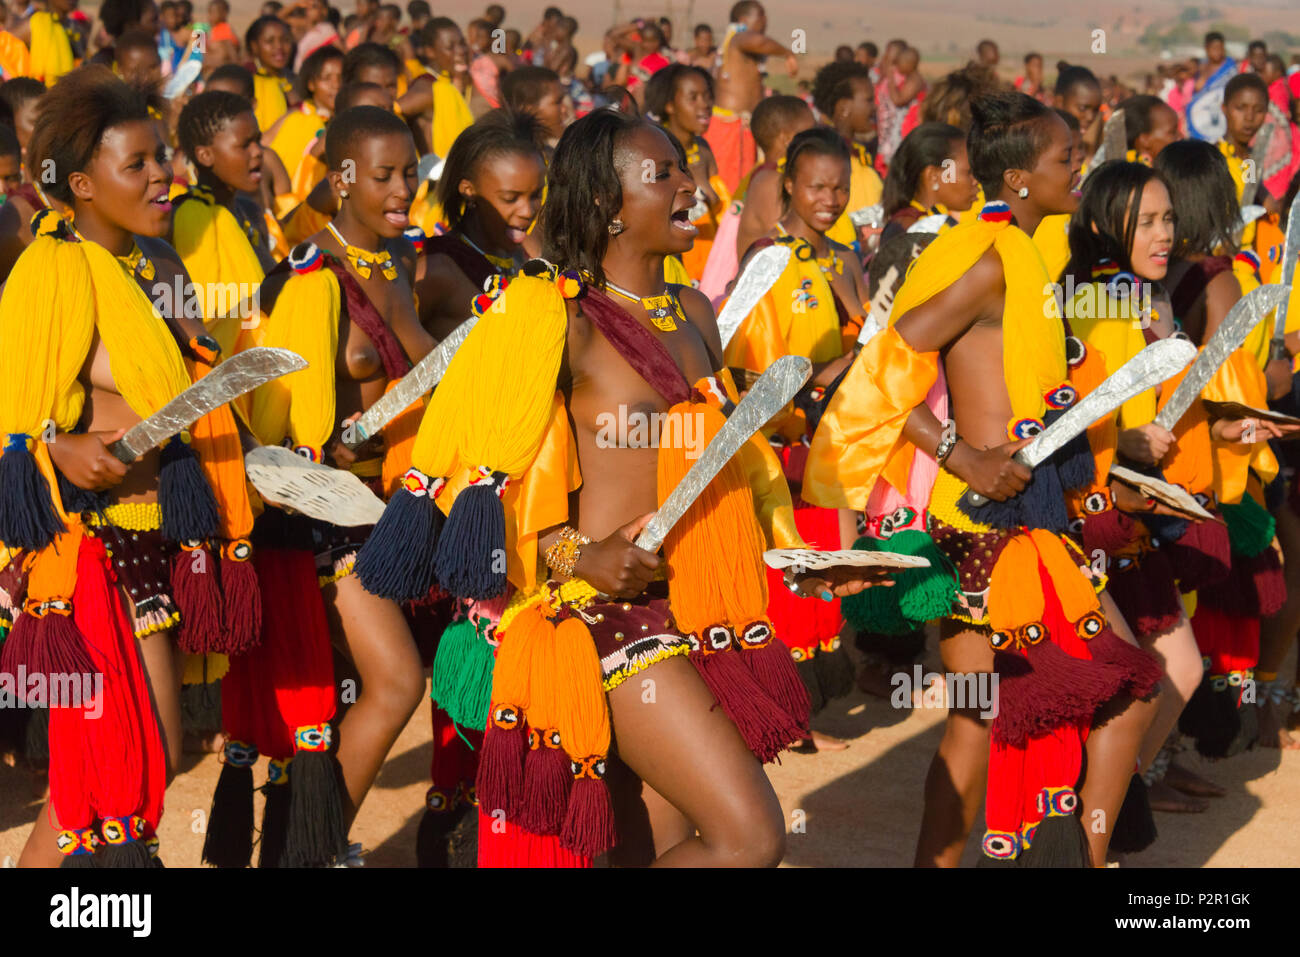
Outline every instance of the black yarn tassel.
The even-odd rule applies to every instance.
[[[1110,850],[1121,853],[1139,853],[1156,841],[1158,833],[1149,800],[1147,787],[1141,775],[1133,774],[1113,830],[1109,844]]]
[[[74,485],[61,471],[55,470],[59,493],[63,504],[64,511],[70,513],[101,512],[105,505],[102,494]]]
[[[322,751],[298,751],[294,757],[289,785],[290,801],[281,867],[332,867],[346,851],[347,834],[343,824],[343,808],[339,790],[343,787],[339,766],[333,754]]]
[[[153,861],[144,842],[137,840],[129,840],[119,844],[102,844],[92,856],[95,860],[94,866],[99,869],[140,869],[153,867]]]
[[[1020,866],[1026,868],[1088,868],[1091,864],[1091,854],[1082,824],[1076,815],[1050,815],[1041,821],[1035,829],[1030,847],[1020,855]]]
[[[32,764],[40,766],[49,765],[49,709],[44,707],[28,707],[27,712],[24,747],[25,756]]]
[[[438,542],[444,529],[444,515],[430,495],[414,495],[400,486],[388,503],[381,518],[360,550],[355,565],[355,572],[363,588],[374,595],[400,602],[424,598],[436,582],[435,565]]]
[[[840,698],[847,695],[853,690],[855,682],[855,670],[846,648],[841,644],[830,651],[819,649],[813,659],[813,663],[819,685],[826,699]]]
[[[265,799],[259,845],[258,868],[277,868],[281,866],[286,842],[290,802],[290,786],[287,780],[280,783],[268,783],[262,788]]]
[[[189,542],[214,538],[218,529],[218,510],[214,494],[201,468],[199,461],[188,444],[175,437],[162,446],[158,498],[162,514],[162,530],[165,537],[173,542]]]
[[[486,482],[470,486],[460,493],[449,514],[438,542],[435,571],[437,579],[445,590],[460,598],[479,600],[492,598],[501,594],[506,585],[504,508],[492,484]],[[500,473],[493,473],[493,478],[502,477]]]
[[[222,767],[215,790],[202,851],[202,861],[220,868],[246,868],[252,861],[254,816],[253,801],[253,774],[251,765],[240,766],[227,761]]]
[[[0,540],[9,546],[37,552],[51,543],[56,536],[67,529],[55,511],[48,484],[39,469],[34,456],[24,443],[7,445],[0,459]]]

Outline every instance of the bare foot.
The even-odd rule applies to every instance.
[[[1148,799],[1152,810],[1173,813],[1202,813],[1208,809],[1210,803],[1203,798],[1187,795],[1175,789],[1163,779],[1148,788]]]
[[[813,730],[811,733],[812,742],[817,751],[842,751],[847,749],[850,745],[845,740]]]
[[[893,685],[891,681],[893,669],[888,665],[868,661],[858,673],[856,683],[858,688],[866,694],[886,699],[890,698],[893,692]]]
[[[1171,763],[1164,777],[1163,782],[1186,795],[1201,797],[1223,797],[1228,793],[1224,788],[1206,779],[1175,763]]]
[[[1263,747],[1278,748],[1285,750],[1300,750],[1300,742],[1289,734],[1284,722],[1278,715],[1279,708],[1266,697],[1258,705],[1258,734],[1256,743]]]

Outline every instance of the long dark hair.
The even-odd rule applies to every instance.
[[[1196,140],[1182,140],[1166,146],[1155,160],[1155,168],[1162,173],[1169,189],[1176,220],[1173,256],[1180,258],[1195,254],[1211,255],[1223,249],[1233,252],[1236,245],[1234,238],[1240,215],[1235,185],[1223,154],[1212,144]]]
[[[599,289],[606,285],[602,262],[610,240],[609,226],[622,203],[621,183],[615,155],[620,143],[636,130],[645,127],[662,130],[635,114],[607,107],[592,111],[566,128],[557,145],[549,168],[547,200],[539,217],[544,257],[562,268],[575,268],[589,273]],[[685,157],[676,143],[680,162],[685,168]]]
[[[890,163],[884,183],[882,200],[883,214],[886,219],[899,209],[907,207],[918,190],[923,171],[930,166],[939,166],[952,157],[955,143],[965,143],[965,133],[957,127],[944,123],[931,122],[919,125],[902,140]]]
[[[545,164],[539,143],[544,135],[539,121],[530,113],[513,113],[504,109],[496,109],[484,114],[456,138],[447,155],[442,173],[436,188],[436,195],[451,231],[459,231],[465,215],[465,203],[458,188],[463,179],[472,179],[482,163],[496,156],[510,154],[534,157]]]
[[[1090,282],[1093,268],[1103,260],[1112,260],[1123,270],[1131,271],[1130,251],[1136,231],[1138,215],[1144,190],[1151,181],[1165,183],[1165,177],[1156,170],[1138,163],[1116,160],[1103,163],[1089,174],[1077,209],[1070,220],[1069,233],[1070,260],[1064,274],[1073,276],[1076,282]]]

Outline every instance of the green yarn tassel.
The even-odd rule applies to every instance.
[[[1248,495],[1244,495],[1239,504],[1220,504],[1219,509],[1227,525],[1232,553],[1250,557],[1257,556],[1270,546],[1275,534],[1275,521],[1272,515]]]
[[[927,622],[949,614],[957,594],[958,584],[955,568],[926,533],[916,530],[903,530],[884,540],[863,536],[854,543],[854,548],[869,551],[885,551],[927,558],[931,567],[906,570],[896,574],[894,587],[870,588],[841,600],[841,606],[847,620],[860,631],[878,634],[896,635],[912,632]]]
[[[461,619],[451,624],[442,634],[433,664],[431,680],[431,697],[457,725],[485,731],[489,712],[493,670],[495,661],[493,648],[483,636],[483,630],[468,619]]]

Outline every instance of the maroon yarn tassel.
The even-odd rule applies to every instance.
[[[727,649],[707,652],[692,651],[688,657],[724,711],[736,726],[749,749],[764,763],[771,761],[783,750],[802,737],[804,732],[795,719],[770,697],[757,682],[739,653]]]
[[[1238,554],[1232,555],[1232,566],[1226,579],[1217,585],[1203,589],[1198,595],[1199,600],[1231,617],[1246,618],[1264,618],[1276,613],[1285,601],[1286,593],[1285,578],[1276,552],[1272,547],[1268,547],[1253,558]]]
[[[1200,590],[1224,580],[1229,574],[1231,562],[1230,542],[1226,526],[1218,518],[1197,523],[1190,523],[1182,536],[1176,541],[1162,544],[1161,549],[1166,553],[1173,568],[1181,591],[1185,593]]]
[[[588,857],[595,857],[613,847],[617,840],[612,803],[608,788],[603,780],[584,775],[574,781],[560,837],[561,847],[574,853]]]
[[[170,577],[172,593],[181,617],[177,633],[177,642],[182,651],[191,654],[205,654],[222,650],[222,600],[217,578],[216,560],[206,545],[192,550],[181,549],[172,557]]]
[[[1113,508],[1096,514],[1088,515],[1084,518],[1081,537],[1084,552],[1089,555],[1093,555],[1099,550],[1109,556],[1117,555],[1128,546],[1132,544],[1138,536],[1136,524],[1131,517]]]
[[[262,616],[261,595],[255,570],[250,561],[236,559],[223,555],[221,562],[221,575],[223,638],[222,652],[231,655],[241,654],[255,646],[261,639]]]
[[[1161,550],[1142,554],[1140,562],[1121,569],[1113,566],[1108,572],[1107,591],[1120,609],[1125,620],[1139,637],[1157,635],[1172,629],[1182,617],[1183,609],[1177,583],[1168,559]]]
[[[994,666],[999,676],[998,695],[998,719],[993,729],[1001,741],[1022,748],[1028,738],[1047,733],[1063,724],[1088,722],[1099,705],[1113,697],[1122,688],[1124,676],[1113,667],[1098,667],[1098,662],[1074,658],[1046,637],[1037,644],[1029,647],[1023,656],[1010,652],[995,652]]]
[[[1088,642],[1088,647],[1094,661],[1109,666],[1109,670],[1122,678],[1120,689],[1135,698],[1144,699],[1155,691],[1164,672],[1158,660],[1150,653],[1125,641],[1108,626]]]
[[[50,612],[39,618],[26,612],[18,616],[8,636],[0,647],[0,671],[13,676],[18,695],[22,696],[27,683],[18,681],[19,670],[23,667],[29,680],[36,675],[44,676],[44,682],[48,688],[54,675],[89,675],[96,672],[85,646],[85,639],[71,616]]]
[[[529,831],[539,835],[558,835],[565,824],[567,806],[574,779],[569,758],[559,744],[559,732],[552,728],[541,732],[529,729],[529,750],[524,763],[523,797],[518,816],[518,824]]]
[[[506,729],[494,723],[489,726],[484,737],[476,784],[476,789],[480,806],[490,817],[498,810],[504,811],[507,820],[515,821],[520,813],[524,797],[524,767],[527,751],[527,741],[520,718],[514,728]]]
[[[811,711],[810,697],[786,645],[773,641],[761,647],[743,647],[742,657],[758,684],[790,717],[801,728],[801,736],[807,733]]]

